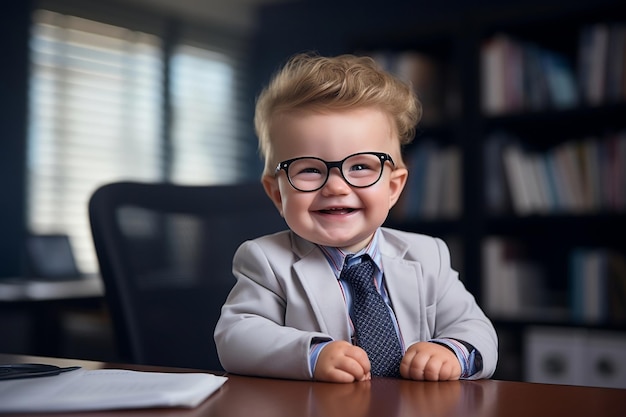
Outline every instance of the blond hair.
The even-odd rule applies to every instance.
[[[421,116],[421,105],[410,85],[403,82],[389,73],[381,69],[372,58],[349,55],[342,55],[334,57],[324,57],[314,54],[308,53],[293,56],[275,76],[270,83],[261,93],[257,100],[254,122],[260,151],[265,160],[265,173],[270,174],[272,152],[270,135],[272,119],[277,113],[303,109],[315,111],[340,111],[355,108],[372,107],[377,108],[389,115],[394,125],[401,146],[411,142],[415,133],[415,128]]]

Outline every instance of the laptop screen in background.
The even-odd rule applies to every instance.
[[[53,235],[31,235],[27,237],[27,246],[26,250],[29,273],[36,278],[53,279],[72,279],[79,278],[81,275],[77,267],[73,253],[69,236],[61,234],[55,234]]]

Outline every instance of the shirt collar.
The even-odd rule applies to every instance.
[[[340,248],[320,245],[318,245],[328,260],[336,276],[339,277],[346,257],[349,253],[342,250]],[[369,255],[379,270],[382,271],[382,266],[381,257],[379,249],[379,242],[380,228],[375,232],[373,237],[366,247],[354,254],[356,256]]]

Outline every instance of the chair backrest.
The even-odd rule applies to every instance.
[[[209,186],[182,186],[170,184],[120,182],[102,186],[92,196],[88,205],[93,239],[104,284],[107,304],[111,315],[120,359],[134,363],[186,367],[211,370],[222,370],[213,340],[213,331],[223,303],[234,282],[232,271],[232,258],[237,247],[245,240],[285,229],[286,225],[259,184],[248,184]]]

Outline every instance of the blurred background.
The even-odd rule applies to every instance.
[[[0,283],[0,326],[8,330],[0,340],[0,351],[49,354],[98,359],[116,359],[106,308],[97,297],[86,303],[57,303],[54,311],[62,310],[61,322],[36,324],[31,313],[42,310],[41,303],[10,300],[11,279],[34,277],[28,242],[33,235],[68,236],[72,259],[79,274],[98,275],[86,205],[95,188],[120,179],[185,184],[217,184],[258,181],[262,166],[252,125],[255,97],[289,55],[304,51],[366,54],[413,85],[424,105],[424,116],[414,142],[404,150],[411,174],[404,196],[389,218],[388,226],[440,236],[451,246],[454,267],[497,326],[501,341],[501,358],[496,378],[626,387],[626,244],[624,239],[626,204],[626,5],[610,0],[526,1],[278,0],[128,0],[124,1],[26,0],[2,5],[0,31],[5,59],[0,69]],[[35,346],[33,340],[50,332],[47,326],[58,326],[61,332],[53,344]]]

